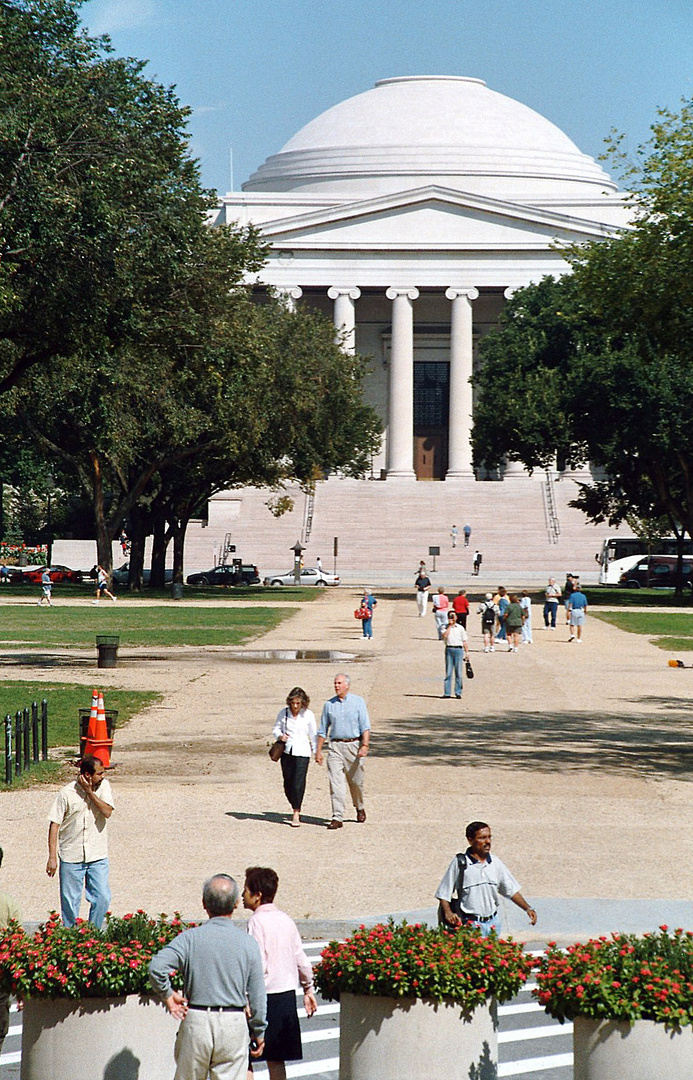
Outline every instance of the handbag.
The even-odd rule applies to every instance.
[[[269,749],[268,754],[270,758],[273,762],[278,762],[284,752],[287,743],[281,739],[277,739]],[[286,728],[286,723],[288,715],[288,709],[285,709],[283,724],[284,728]]]
[[[465,667],[466,675],[468,679],[474,679],[474,672],[470,660],[466,658],[465,663]]]
[[[355,618],[361,620],[367,620],[371,618],[371,609],[366,605],[362,605],[359,609],[355,610],[354,615]]]

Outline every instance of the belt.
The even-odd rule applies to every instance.
[[[243,1012],[246,1010],[241,1006],[210,1006],[188,1003],[188,1009],[197,1011],[216,1012]]]
[[[446,649],[461,649],[464,647],[461,645],[446,645]]]
[[[338,739],[332,738],[331,737],[330,742],[349,742],[360,741],[360,737],[354,737],[356,738]]]
[[[462,912],[462,918],[466,921],[474,921],[484,923],[492,921],[497,915],[497,909],[492,915],[486,916],[482,916],[465,912]]]

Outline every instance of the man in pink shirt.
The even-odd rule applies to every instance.
[[[298,929],[292,919],[273,904],[278,886],[278,875],[271,868],[249,867],[246,871],[243,899],[244,907],[253,912],[248,922],[248,932],[258,942],[262,956],[267,997],[267,1027],[263,1054],[259,1059],[267,1062],[270,1080],[286,1080],[285,1060],[302,1060],[300,1028],[296,1006],[296,988],[299,981],[304,993],[303,1000],[306,1013],[310,1018],[316,1011],[317,1003],[313,988],[313,973],[311,964],[303,949]],[[252,1068],[249,1064],[248,1077],[252,1078]]]

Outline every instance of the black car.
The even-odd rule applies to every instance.
[[[619,584],[631,588],[649,587],[654,588],[662,587],[673,588],[677,585],[677,556],[660,556],[656,555],[642,560],[621,575]],[[684,556],[682,564],[682,585],[690,590],[693,577],[693,565],[690,556]]]
[[[188,575],[186,579],[187,584],[206,586],[216,585],[229,586],[245,585],[247,586],[260,584],[261,582],[257,567],[251,564],[243,564],[238,566],[223,564],[206,571]]]

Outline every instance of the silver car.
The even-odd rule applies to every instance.
[[[331,574],[323,569],[304,567],[300,573],[300,584],[303,586],[314,586],[339,585],[340,580],[338,575]],[[271,576],[266,579],[267,583],[272,586],[291,585],[295,585],[295,580],[294,571],[292,570],[284,574]]]

